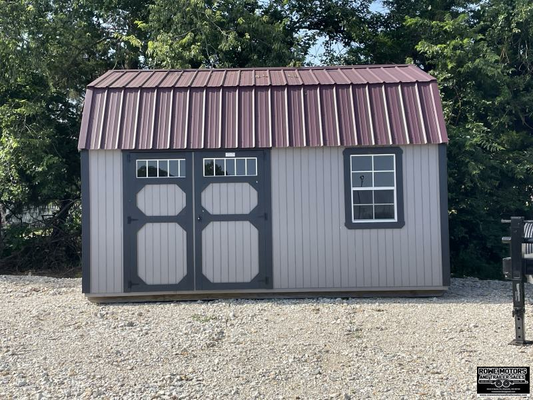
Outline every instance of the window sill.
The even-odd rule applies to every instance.
[[[362,222],[358,223],[354,222],[346,222],[345,227],[352,230],[363,229],[402,229],[405,225],[405,221],[397,221],[395,222]]]

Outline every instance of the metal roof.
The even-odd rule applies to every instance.
[[[89,84],[86,95],[78,149],[187,149],[343,146],[443,143],[448,141],[436,79],[412,65],[371,65],[334,67],[172,70],[111,70]]]

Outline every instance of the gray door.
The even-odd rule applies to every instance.
[[[170,152],[166,153],[138,152],[124,153],[124,276],[126,292],[153,291],[208,290],[272,288],[272,272],[270,205],[270,176],[269,151],[264,150],[240,152]]]
[[[266,149],[259,151],[241,151],[195,152],[194,157],[195,181],[195,271],[196,289],[203,290],[247,289],[258,288],[272,288],[272,280],[270,200],[270,174],[269,153]]]
[[[193,204],[192,181],[192,154],[188,152],[156,153],[133,153],[124,153],[124,248],[125,262],[124,275],[126,292],[194,290]]]

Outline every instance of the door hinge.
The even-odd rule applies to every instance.
[[[128,281],[128,287],[130,290],[133,286],[137,286],[141,285],[139,283],[135,283],[131,281]]]
[[[127,156],[127,161],[130,162],[131,162],[131,153],[128,153]]]
[[[265,285],[268,285],[269,283],[269,278],[270,277],[266,276],[264,278],[259,280],[259,282],[264,282]]]
[[[258,218],[265,218],[263,219],[268,220],[268,214],[266,212],[263,214],[258,216]]]

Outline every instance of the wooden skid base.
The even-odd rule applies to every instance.
[[[211,300],[224,299],[295,299],[318,298],[373,298],[386,297],[390,298],[399,297],[439,297],[443,295],[446,290],[408,290],[386,291],[362,291],[330,292],[326,291],[322,292],[256,292],[211,292],[158,294],[154,293],[145,294],[141,293],[137,293],[125,295],[120,294],[111,296],[86,295],[89,301],[97,303],[118,303],[141,302],[185,301]]]

